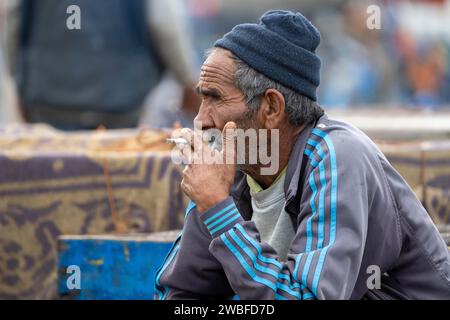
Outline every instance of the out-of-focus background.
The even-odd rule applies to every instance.
[[[445,110],[450,104],[450,3],[446,0],[398,1],[365,1],[325,0],[321,1],[271,0],[171,0],[164,4],[155,2],[145,14],[138,11],[145,1],[132,1],[125,9],[118,0],[108,4],[86,5],[83,13],[83,1],[79,1],[81,12],[81,30],[67,30],[66,25],[66,8],[74,2],[44,0],[30,5],[28,0],[2,0],[2,78],[13,76],[22,101],[22,108],[28,109],[37,103],[43,108],[85,109],[118,112],[128,109],[140,111],[138,123],[167,128],[176,119],[188,123],[193,114],[179,112],[183,99],[183,88],[188,87],[195,82],[205,51],[220,37],[238,23],[255,22],[267,10],[273,8],[299,10],[314,22],[322,33],[322,43],[318,50],[323,62],[319,101],[328,110],[343,110],[352,108],[426,110]],[[4,123],[15,119],[16,103],[11,101],[11,88],[2,88],[4,102],[5,90],[9,90],[9,100],[1,104],[0,117]],[[367,24],[372,14],[371,5],[380,7],[380,29],[369,29]],[[36,115],[37,111],[27,111],[28,120],[37,121],[49,119],[46,114]],[[136,91],[128,94],[117,92],[120,86],[126,91]],[[152,71],[152,76],[139,74]],[[115,64],[117,69],[105,71]],[[6,78],[2,87],[9,86]],[[85,57],[94,53],[99,56]],[[136,76],[130,76],[134,69]]]
[[[331,116],[349,121],[367,133],[378,145],[410,185],[444,235],[449,238],[450,210],[450,0],[103,0],[0,0],[0,298],[39,298],[117,299],[152,298],[154,274],[182,225],[187,200],[179,188],[181,169],[170,160],[170,147],[163,143],[173,127],[190,126],[200,103],[193,91],[206,49],[238,23],[255,22],[268,9],[288,9],[300,11],[318,27],[323,37],[318,52],[322,59],[321,84],[318,91],[319,102]],[[68,265],[80,265],[84,280],[82,289],[68,286]]]
[[[433,109],[444,108],[450,104],[449,88],[450,64],[450,4],[447,0],[425,1],[298,1],[293,0],[271,1],[267,0],[239,1],[228,1],[190,0],[194,29],[196,33],[195,42],[197,51],[201,52],[235,24],[247,21],[256,21],[261,14],[271,7],[286,8],[302,11],[318,27],[322,35],[322,43],[318,50],[323,61],[322,84],[319,91],[320,103],[329,110],[333,108],[346,109],[366,106],[370,108],[379,107]],[[381,29],[368,30],[367,26],[368,10],[369,5],[379,5],[381,20]]]

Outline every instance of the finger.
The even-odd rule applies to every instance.
[[[204,131],[196,130],[195,130],[193,134],[194,135],[193,140],[193,159],[194,163],[200,164],[205,157],[209,157],[208,156],[212,151],[207,142],[207,136]]]
[[[225,163],[228,164],[234,164],[236,159],[236,131],[237,127],[235,123],[233,122],[227,122],[223,129],[222,136],[222,141],[223,151],[222,151]]]
[[[179,147],[175,147],[172,151],[172,156],[175,161],[175,163],[184,165],[189,164],[189,154],[186,150],[185,154],[183,151],[183,148]],[[185,147],[190,151],[189,146]]]
[[[171,137],[174,138],[181,138],[187,141],[188,145],[192,147],[193,143],[193,136],[194,134],[192,130],[188,128],[181,128],[183,129],[178,129],[173,131]],[[178,147],[182,147],[184,145],[182,144],[177,144]]]
[[[178,150],[180,157],[182,160],[184,164],[189,164],[193,163],[194,155],[194,153],[190,145],[183,145],[178,147]]]
[[[199,146],[204,146],[204,145],[208,146],[209,141],[209,137],[206,131],[196,130],[195,129],[193,136],[194,134],[194,142],[193,140],[194,145]]]

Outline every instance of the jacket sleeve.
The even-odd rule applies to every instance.
[[[155,278],[155,291],[154,300],[177,299],[200,299],[204,300],[231,299],[233,296],[233,292],[224,273],[222,266],[208,250],[212,238],[200,218],[200,214],[197,212],[195,203],[191,201],[187,208],[183,231],[174,243],[163,264],[157,272]]]
[[[305,187],[301,198],[298,230],[289,250],[287,262],[279,261],[276,251],[268,244],[260,241],[260,235],[253,222],[243,220],[231,197],[202,214],[201,218],[213,238],[208,250],[221,263],[231,287],[240,299],[349,299],[353,291],[360,269],[367,233],[368,209],[367,183],[365,175],[367,164],[363,156],[354,155],[355,161],[350,161],[349,155],[355,154],[350,143],[346,143],[336,152],[330,137],[318,129],[308,143],[305,153],[309,161],[305,176]]]

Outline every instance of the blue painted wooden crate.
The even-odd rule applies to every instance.
[[[153,299],[155,274],[160,267],[173,244],[180,231],[170,231],[146,235],[110,235],[88,236],[61,236],[58,240],[58,290],[61,298],[85,300],[110,299]]]

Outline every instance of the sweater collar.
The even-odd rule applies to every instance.
[[[251,193],[255,194],[260,192],[264,191],[263,187],[254,179],[250,176],[251,175],[246,174],[246,179],[247,183],[250,188]],[[287,167],[285,167],[280,173],[272,184],[268,189],[280,182],[284,177],[286,175]]]

